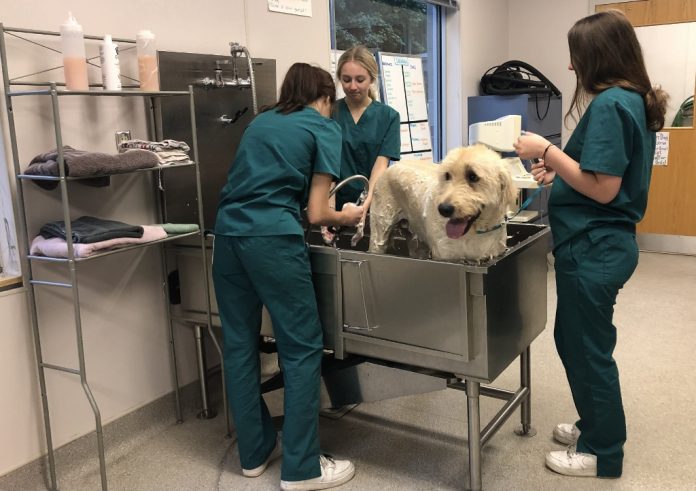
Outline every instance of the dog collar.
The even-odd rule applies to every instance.
[[[499,224],[489,229],[481,231],[477,230],[476,233],[477,234],[483,234],[491,232],[500,229],[506,222],[504,222]]]
[[[483,234],[494,231],[499,229],[522,211],[528,207],[536,196],[545,188],[543,186],[539,186],[522,204],[518,210],[518,211],[508,218],[503,222],[489,229],[482,231],[477,231],[476,234]]]

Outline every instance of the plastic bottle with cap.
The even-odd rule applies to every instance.
[[[118,45],[112,41],[111,35],[107,34],[99,48],[101,68],[102,68],[102,82],[104,90],[121,90],[120,73],[120,66],[118,54]]]
[[[142,30],[137,33],[136,39],[139,74],[140,86],[141,90],[148,91],[159,91],[159,78],[157,62],[157,56],[155,44],[155,36],[150,30]]]
[[[60,27],[61,40],[66,88],[69,90],[89,90],[83,30],[81,26],[70,11],[67,20]]]

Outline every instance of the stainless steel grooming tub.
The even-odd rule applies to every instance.
[[[545,328],[547,317],[547,254],[549,250],[549,228],[543,225],[510,223],[508,227],[508,251],[501,257],[477,265],[408,258],[409,238],[398,233],[389,254],[373,254],[366,252],[368,241],[366,237],[354,248],[349,247],[352,230],[341,232],[336,248],[322,245],[318,229],[308,233],[314,284],[324,335],[324,343],[335,361],[324,373],[323,395],[335,406],[449,388],[466,391],[468,415],[469,489],[481,489],[481,448],[517,408],[521,406],[521,424],[516,433],[532,437],[530,393],[530,344]],[[200,282],[199,261],[192,258],[193,250],[182,250],[179,256],[179,270],[181,278],[182,308],[187,318],[194,318],[205,310]],[[482,385],[491,382],[519,356],[521,367],[520,387],[514,391]],[[506,402],[486,427],[480,428],[479,395],[494,397]],[[269,319],[265,317],[262,334],[273,335]]]
[[[547,227],[527,224],[509,224],[508,250],[503,256],[479,265],[475,265],[414,259],[395,254],[407,255],[408,239],[395,239],[394,254],[374,254],[342,247],[343,243],[349,245],[349,234],[342,235],[336,248],[311,245],[311,261],[316,292],[327,348],[334,350],[336,358],[342,359],[354,354],[455,374],[461,378],[491,382],[521,354],[544,328],[546,323],[546,289],[548,244]],[[311,232],[309,239],[310,245],[319,242],[318,232]],[[368,240],[364,239],[357,246],[366,248]]]

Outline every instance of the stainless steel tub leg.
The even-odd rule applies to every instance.
[[[196,355],[199,375],[199,379],[201,395],[202,409],[197,415],[198,418],[205,419],[210,419],[216,417],[216,411],[209,407],[208,396],[207,379],[206,360],[204,340],[204,334],[202,328],[199,324],[194,324],[194,332],[196,348]]]
[[[480,491],[482,488],[481,467],[481,448],[480,425],[480,383],[467,379],[466,384],[468,427],[469,470],[469,485],[467,489],[473,491]]]
[[[531,371],[530,348],[529,346],[520,354],[520,386],[529,390],[526,397],[522,401],[520,410],[521,416],[521,425],[515,429],[515,433],[520,436],[526,436],[530,437],[535,436],[537,432],[531,425]]]

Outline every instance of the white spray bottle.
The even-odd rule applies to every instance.
[[[118,55],[118,45],[112,41],[111,35],[107,34],[99,47],[100,59],[102,71],[102,82],[104,90],[121,90],[120,73],[120,65]]]

